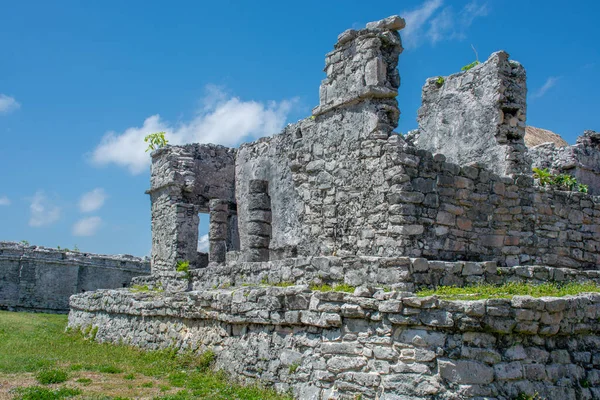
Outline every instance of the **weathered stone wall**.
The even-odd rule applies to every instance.
[[[475,284],[501,284],[509,282],[526,282],[536,284],[551,282],[562,284],[570,282],[600,282],[600,270],[583,270],[568,268],[558,268],[538,265],[526,266],[499,267],[496,262],[463,262],[431,261],[421,258],[396,257],[392,258],[378,257],[329,257],[298,258],[265,262],[230,262],[225,265],[212,264],[205,268],[192,271],[191,276],[193,290],[202,290],[250,285],[313,284],[327,284],[332,286],[343,283],[354,287],[367,286],[413,292],[417,290],[449,286],[462,287]],[[152,286],[158,284],[150,277],[141,277],[139,282]]]
[[[384,139],[363,139],[316,133],[323,123],[318,116],[316,121],[305,121],[289,126],[283,134],[256,144],[245,145],[238,153],[245,158],[237,160],[238,177],[257,177],[271,182],[273,242],[271,249],[292,248],[286,255],[352,255],[425,257],[434,260],[496,260],[506,265],[541,264],[562,267],[587,268],[599,264],[600,199],[589,195],[557,191],[536,187],[531,176],[503,177],[493,174],[481,164],[473,163],[462,167],[445,161],[445,157],[414,148],[396,134]],[[254,159],[249,155],[254,146],[268,148],[265,143],[288,143],[294,146],[274,146]],[[242,222],[247,214],[240,200],[240,214]],[[240,221],[240,230],[243,244],[246,230]],[[302,137],[292,140],[295,130],[300,131]],[[257,167],[264,164],[278,167],[272,169]],[[337,117],[344,121],[352,121],[351,116]],[[243,194],[243,182],[238,189]]]
[[[231,219],[235,225],[235,189],[234,164],[235,150],[221,146],[192,144],[181,146],[168,146],[152,152],[151,188],[146,192],[151,195],[152,209],[152,265],[153,273],[161,273],[175,270],[177,261],[189,260],[192,268],[201,266],[203,258],[198,252],[198,237],[199,213],[210,213],[210,200],[220,200],[229,205]],[[227,243],[236,243],[236,238],[231,238]],[[236,235],[237,229],[227,230]]]
[[[69,297],[74,294],[102,289],[127,287],[133,277],[150,274],[150,262],[131,256],[107,256],[85,253],[61,251],[54,249],[32,246],[24,246],[18,243],[0,242],[0,309],[23,309],[48,312],[69,312]]]
[[[585,131],[583,135],[578,138],[576,144],[572,146],[559,147],[552,143],[547,143],[536,146],[529,149],[529,153],[532,159],[532,167],[542,168],[547,168],[554,173],[566,173],[575,177],[579,183],[585,184],[589,186],[589,193],[595,195],[600,195],[600,133],[592,131]]]
[[[172,346],[199,351],[212,350],[217,354],[216,366],[229,372],[241,380],[257,380],[274,385],[280,391],[292,390],[299,399],[355,399],[359,394],[366,399],[456,399],[475,398],[514,399],[520,394],[533,395],[536,391],[543,399],[600,399],[600,294],[591,294],[562,298],[535,298],[520,296],[509,299],[469,301],[443,301],[434,297],[418,298],[405,293],[370,292],[358,288],[355,294],[311,292],[305,285],[285,288],[272,287],[266,288],[247,287],[225,290],[180,293],[171,297],[159,294],[104,290],[72,297],[69,321],[70,328],[98,327],[96,339],[102,342],[121,342],[154,349]]]
[[[490,170],[499,175],[506,175],[518,173],[529,173],[531,162],[527,155],[527,149],[524,142],[526,114],[526,78],[525,69],[517,62],[509,60],[506,52],[501,51],[491,55],[487,61],[468,70],[445,77],[428,79],[422,90],[422,105],[418,113],[419,129],[412,135],[417,147],[436,153],[442,153],[452,162],[462,165],[472,162],[477,162],[487,165]]]
[[[252,178],[268,181],[272,216],[271,259],[301,256],[329,255],[401,256],[424,257],[434,260],[496,260],[505,265],[541,264],[559,267],[595,268],[598,264],[600,205],[598,198],[573,194],[552,194],[536,187],[530,175],[523,142],[525,110],[524,72],[518,63],[508,61],[506,53],[496,53],[485,63],[469,71],[448,78],[440,90],[459,90],[451,98],[463,96],[466,103],[475,107],[479,102],[469,96],[473,93],[486,97],[484,109],[473,110],[473,125],[464,126],[466,136],[485,126],[485,133],[494,134],[496,146],[480,143],[482,147],[519,155],[505,159],[515,161],[513,171],[527,171],[526,175],[503,176],[493,173],[494,162],[459,165],[446,161],[446,156],[419,149],[392,132],[398,113],[395,102],[388,98],[366,97],[353,100],[333,101],[335,91],[354,80],[341,72],[341,65],[349,62],[338,53],[353,55],[351,65],[366,63],[357,48],[372,51],[387,49],[381,31],[373,38],[373,31],[366,30],[342,34],[334,52],[327,56],[328,77],[321,86],[321,104],[316,110],[314,119],[307,119],[287,127],[282,134],[241,146],[236,161],[237,192],[242,252],[247,234],[248,204],[248,183]],[[381,91],[387,93],[398,82],[387,69],[387,78],[381,86]],[[454,143],[469,153],[457,137],[440,137],[440,143]],[[565,239],[566,232],[580,231],[585,240]],[[426,100],[431,107],[422,116],[433,113],[433,101]],[[457,85],[465,79],[465,87]],[[494,114],[485,107],[494,107]]]
[[[173,271],[178,260],[190,260],[196,268],[204,265],[196,262],[197,212],[208,199],[230,203],[230,214],[235,215],[239,231],[239,247],[226,245],[223,221],[211,228],[211,261],[222,263],[228,259],[260,261],[312,256],[409,256],[438,260],[497,261],[506,266],[541,264],[556,267],[595,269],[600,263],[600,200],[586,195],[553,193],[534,186],[523,138],[525,122],[525,72],[503,52],[493,54],[488,61],[468,71],[447,77],[441,86],[432,79],[425,85],[417,146],[394,132],[399,114],[396,98],[399,82],[397,59],[402,50],[398,32],[404,21],[393,17],[358,31],[350,30],[340,35],[333,51],[326,56],[326,78],[321,84],[320,103],[312,117],[287,126],[281,134],[242,145],[237,152],[219,146],[193,145],[166,148],[153,154],[153,268],[157,271]],[[266,193],[251,192],[251,182],[264,182]]]

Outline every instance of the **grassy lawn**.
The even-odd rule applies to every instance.
[[[232,383],[224,374],[211,370],[212,354],[208,353],[202,355],[178,354],[171,350],[146,352],[132,347],[97,343],[84,339],[80,333],[65,333],[67,316],[61,315],[7,312],[0,311],[0,399],[51,400],[68,398],[96,400],[133,398],[174,400],[197,399],[241,399],[262,400],[288,399],[271,391],[254,386],[240,386]]]
[[[510,298],[517,295],[526,295],[534,297],[559,297],[578,294],[588,292],[600,292],[600,285],[591,282],[587,283],[569,283],[561,285],[554,283],[548,283],[536,285],[528,283],[521,283],[511,282],[500,285],[482,284],[463,287],[442,286],[435,289],[418,291],[417,295],[421,297],[436,295],[444,299],[453,300],[473,300],[493,298]]]

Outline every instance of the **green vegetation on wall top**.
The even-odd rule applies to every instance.
[[[148,147],[146,150],[146,152],[155,150],[159,148],[163,147],[167,145],[168,141],[165,137],[166,132],[158,132],[147,135],[144,139],[144,142],[148,143]]]
[[[567,174],[560,174],[556,175],[549,172],[547,168],[542,169],[538,168],[533,168],[533,177],[538,180],[539,185],[552,187],[559,190],[572,191],[576,191],[584,193],[588,193],[588,185],[581,184],[577,182],[577,179]]]

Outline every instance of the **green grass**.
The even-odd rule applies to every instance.
[[[36,376],[37,381],[42,384],[46,385],[60,383],[64,382],[68,380],[68,375],[65,371],[58,369],[51,369],[49,370],[43,370],[38,372]]]
[[[281,282],[277,283],[271,285],[273,286],[280,287],[288,287],[295,286],[297,285],[293,282]]]
[[[314,284],[310,286],[311,290],[315,291],[328,292],[332,291],[341,292],[353,293],[355,291],[356,287],[346,284],[337,284],[333,286],[325,284],[317,285],[319,284]]]
[[[148,285],[133,285],[128,289],[133,293],[145,293],[147,292],[160,293],[164,292],[164,289],[157,287],[150,288]]]
[[[14,400],[59,400],[73,397],[81,394],[81,390],[72,388],[60,388],[55,390],[37,386],[22,388],[18,388],[15,392]]]
[[[167,385],[185,389],[178,394],[158,394],[158,398],[183,400],[200,397],[208,399],[227,399],[270,400],[289,399],[270,390],[255,386],[241,386],[234,383],[223,373],[213,371],[211,367],[215,357],[214,353],[208,351],[200,355],[189,352],[185,353],[178,353],[173,349],[158,351],[143,351],[134,347],[93,342],[85,338],[81,332],[64,333],[68,317],[64,315],[21,313],[0,311],[0,374],[17,374],[9,377],[18,385],[27,372],[39,376],[55,369],[69,376],[65,371],[80,373],[84,371],[94,371],[122,383],[123,388],[113,388],[115,392],[102,393],[103,397],[96,398],[113,398],[119,394],[117,390],[126,388],[131,382],[128,377],[137,375],[151,377],[156,380],[156,384],[148,383],[154,388],[149,390],[166,389]],[[65,387],[51,389],[42,387],[20,388],[16,393],[17,399],[53,400],[66,398],[81,390]],[[81,378],[72,381],[81,385],[83,390],[94,387],[86,379],[85,383]],[[92,395],[84,392],[82,398],[88,398]],[[123,376],[114,375],[123,372]]]
[[[472,300],[494,298],[510,298],[517,295],[526,295],[536,297],[559,297],[578,294],[588,292],[600,292],[600,285],[592,282],[584,283],[569,283],[561,285],[554,283],[548,283],[536,285],[528,283],[522,283],[510,282],[502,285],[481,284],[463,287],[443,286],[433,289],[422,290],[416,293],[420,297],[435,295],[445,299],[456,300]]]
[[[120,368],[113,365],[102,365],[97,368],[98,372],[110,374],[118,374],[124,371]]]

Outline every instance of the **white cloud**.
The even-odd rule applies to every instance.
[[[17,102],[15,98],[2,94],[0,94],[0,114],[7,114],[20,108],[20,103]]]
[[[406,21],[406,27],[401,33],[405,47],[408,48],[416,48],[426,42],[434,44],[444,40],[461,40],[465,38],[467,29],[470,27],[476,18],[488,15],[489,11],[488,1],[473,0],[466,5],[457,12],[452,6],[443,7],[445,0],[427,0],[418,8],[402,13]]]
[[[210,143],[228,146],[235,146],[245,139],[252,139],[279,132],[284,126],[287,116],[295,100],[288,100],[264,103],[252,101],[243,101],[236,97],[231,97],[220,88],[213,86],[207,86],[207,94],[202,101],[202,107],[190,121],[174,126],[162,120],[158,114],[148,117],[140,127],[131,127],[121,133],[111,132],[107,133],[93,152],[91,158],[92,162],[97,165],[115,164],[127,168],[133,174],[138,174],[146,170],[150,164],[150,158],[143,140],[147,134],[165,130],[167,139],[171,145],[179,145],[187,143]]]
[[[10,199],[6,196],[0,196],[0,206],[7,206],[11,205],[11,203]]]
[[[210,235],[206,234],[200,237],[198,241],[198,247],[197,251],[200,252],[204,252],[204,253],[208,252],[209,248],[209,236]]]
[[[60,207],[56,206],[51,200],[49,200],[44,191],[40,190],[39,189],[31,199],[30,208],[30,216],[29,225],[33,227],[39,227],[52,224],[60,219],[61,212]]]
[[[555,86],[559,79],[559,77],[549,77],[546,81],[543,86],[533,93],[532,92],[531,98],[534,99],[542,97],[553,87]]]
[[[91,212],[97,210],[102,207],[107,197],[107,196],[103,188],[97,188],[93,190],[82,195],[79,203],[79,207],[81,212]]]
[[[102,218],[95,216],[89,217],[81,219],[74,224],[73,227],[72,232],[74,236],[93,236],[101,225],[102,223]]]
[[[419,7],[413,10],[401,13],[401,16],[405,17],[406,25],[405,29],[400,32],[403,39],[403,42],[406,47],[417,47],[422,38],[423,31],[423,27],[432,16],[443,4],[443,0],[428,0]]]

